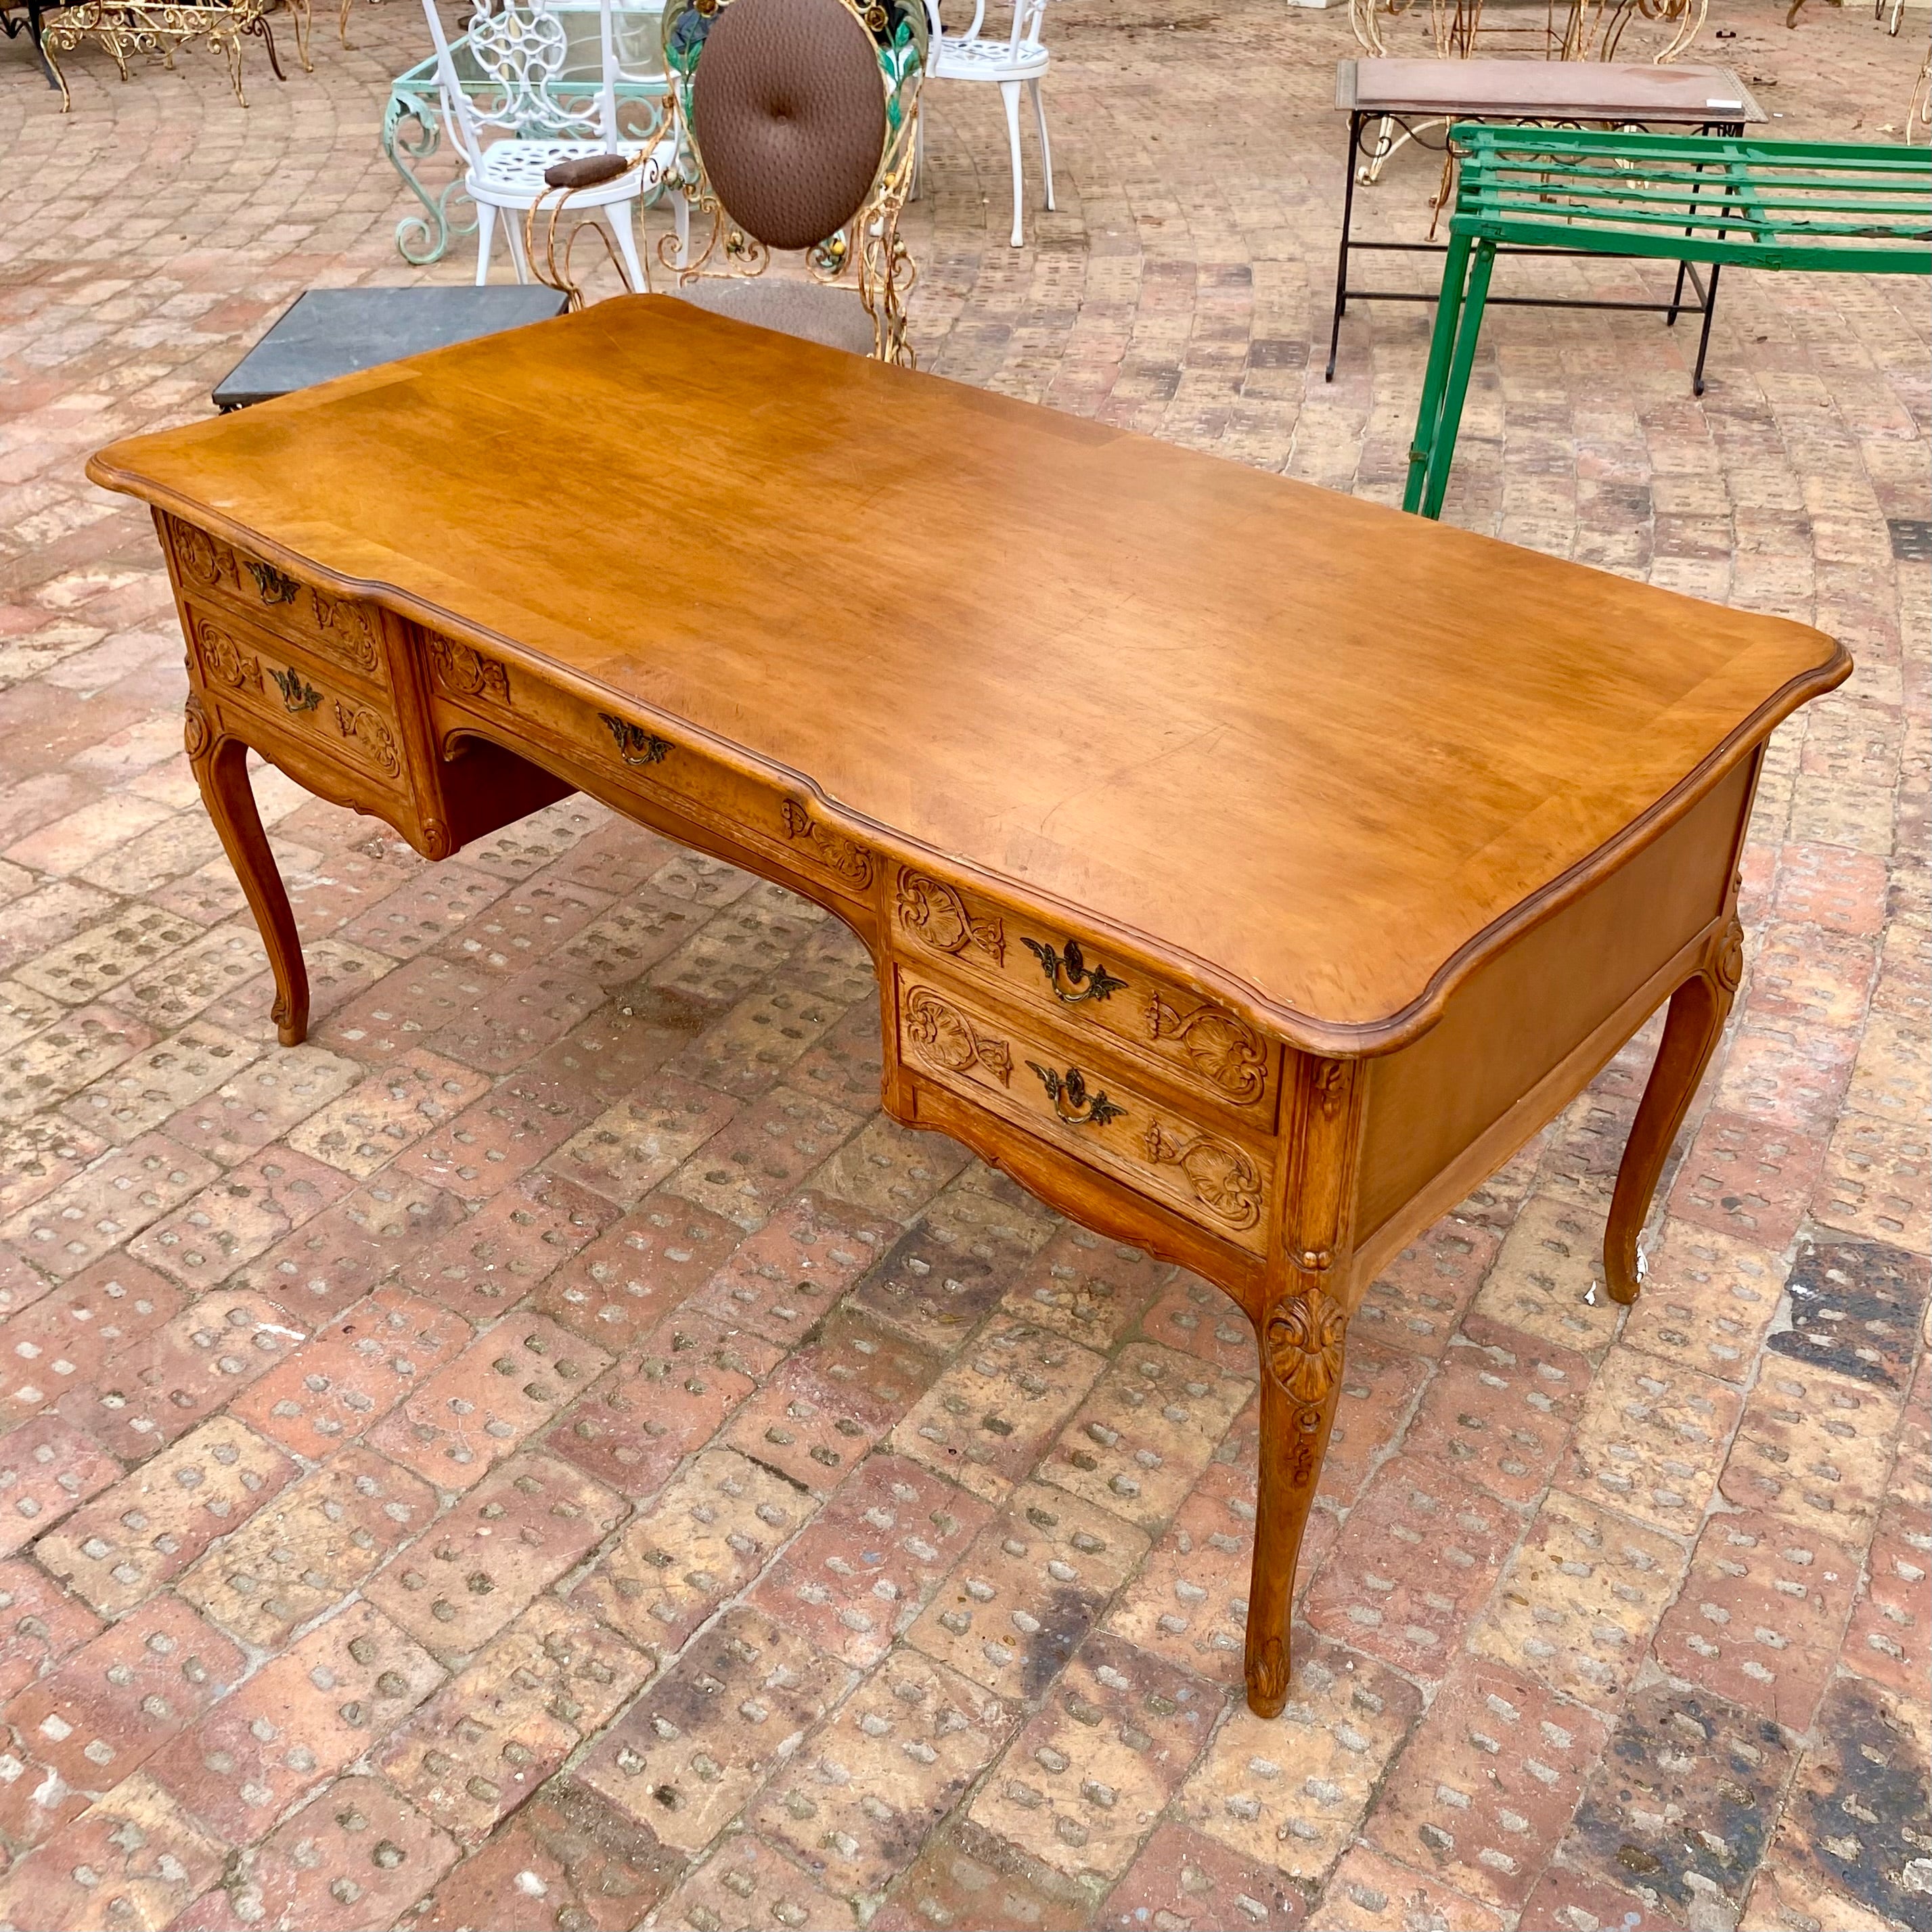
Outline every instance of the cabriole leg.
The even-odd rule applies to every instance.
[[[1277,1716],[1286,1701],[1290,1678],[1288,1630],[1298,1555],[1334,1418],[1344,1350],[1346,1317],[1317,1282],[1275,1304],[1263,1324],[1260,1336],[1262,1384],[1256,1528],[1246,1625],[1245,1672],[1249,1707],[1264,1718]]]
[[[274,980],[277,996],[272,1012],[282,1046],[298,1046],[305,1039],[308,1021],[309,989],[299,938],[284,884],[262,826],[247,771],[248,747],[238,739],[218,737],[198,698],[189,697],[184,730],[186,748],[205,804],[257,922]]]
[[[1356,1064],[1295,1054],[1288,1094],[1277,1220],[1281,1246],[1270,1262],[1265,1304],[1258,1322],[1262,1388],[1256,1526],[1246,1628],[1245,1677],[1250,1708],[1264,1718],[1278,1715],[1286,1700],[1290,1678],[1289,1624],[1297,1561],[1333,1421],[1344,1356],[1349,1259],[1365,1088]]]
[[[1613,1300],[1626,1305],[1636,1300],[1641,1285],[1638,1244],[1660,1175],[1730,1015],[1742,974],[1743,930],[1734,916],[1713,943],[1697,973],[1678,988],[1670,1000],[1664,1036],[1620,1164],[1606,1228],[1604,1255],[1607,1291]]]

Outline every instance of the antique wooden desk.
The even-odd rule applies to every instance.
[[[1660,1167],[1729,1007],[1740,968],[1735,877],[1763,740],[1780,718],[1848,674],[1846,653],[1815,630],[1703,604],[1069,417],[641,297],[446,350],[100,452],[89,474],[154,505],[188,644],[188,750],[268,946],[282,1040],[304,1037],[308,992],[296,929],[247,785],[249,746],[320,795],[378,815],[434,859],[573,790],[818,901],[862,935],[878,965],[890,1113],[954,1136],[1067,1214],[1198,1270],[1242,1304],[1258,1331],[1263,1392],[1259,1511],[1246,1649],[1249,1701],[1266,1715],[1285,1701],[1290,1585],[1332,1418],[1348,1318],[1378,1269],[1564,1105],[1666,998],[1666,1032],[1618,1177],[1605,1256],[1610,1292],[1636,1294],[1637,1238]]]

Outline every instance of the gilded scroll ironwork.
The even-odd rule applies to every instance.
[[[270,564],[249,559],[244,566],[256,586],[262,603],[270,606],[294,602],[302,587],[298,580]]]
[[[611,733],[622,763],[634,770],[661,764],[674,748],[670,742],[634,723],[608,713],[598,713],[600,720]],[[507,702],[507,682],[505,679],[505,698]]]
[[[270,666],[267,674],[281,695],[285,707],[290,713],[297,714],[314,711],[322,703],[323,693],[315,686],[305,682],[298,670],[292,667],[284,669]]]
[[[1089,966],[1078,940],[1070,939],[1061,950],[1023,935],[1022,942],[1038,961],[1057,998],[1066,1005],[1108,999],[1114,992],[1126,990],[1127,982],[1108,974],[1103,964],[1097,962]]]

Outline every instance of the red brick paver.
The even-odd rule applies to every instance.
[[[302,288],[467,278],[460,239],[427,272],[394,248],[415,206],[380,151],[386,79],[427,52],[420,14],[358,7],[278,85],[248,50],[244,112],[204,49],[124,84],[99,52],[70,60],[70,116],[23,40],[0,42],[0,1927],[1912,1931],[1928,1923],[1928,717],[1932,380],[1922,284],[1740,276],[1726,285],[1708,386],[1689,394],[1690,332],[1652,316],[1502,308],[1492,312],[1472,382],[1451,520],[1843,637],[1852,681],[1782,730],[1742,857],[1747,976],[1735,1022],[1660,1195],[1642,1298],[1625,1312],[1598,1285],[1608,1192],[1657,1030],[1367,1286],[1351,1336],[1345,1400],[1304,1553],[1296,1676],[1283,1715],[1254,1718],[1238,1696],[1252,1523],[1256,1364],[1244,1318],[1193,1276],[1060,1221],[952,1146],[879,1113],[877,992],[865,948],[837,920],[574,798],[434,866],[264,767],[256,787],[308,943],[311,1044],[274,1045],[260,946],[180,751],[179,639],[144,512],[85,482],[81,464],[109,438],[205,414],[208,387]],[[985,90],[934,86],[908,238],[921,268],[914,333],[940,374],[1382,502],[1399,498],[1430,312],[1357,305],[1323,382],[1342,129],[1330,105],[1343,12],[1229,0],[1207,12],[1061,0],[1048,13],[1058,207],[1006,247],[1004,127]],[[1922,47],[1858,9],[1730,0],[1704,28],[1776,116],[1774,134],[1893,138]],[[1365,236],[1427,229],[1432,157],[1406,148],[1357,206]],[[1601,262],[1513,265],[1511,288],[1662,290],[1662,270]],[[1434,264],[1384,256],[1376,279],[1425,290]],[[1388,22],[1395,51],[1421,52],[1426,16]]]

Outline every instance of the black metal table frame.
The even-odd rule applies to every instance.
[[[59,84],[41,44],[41,30],[44,16],[50,7],[58,8],[62,0],[15,0],[15,4],[0,7],[0,28],[10,40],[23,31],[28,34],[49,86],[57,90]],[[28,18],[23,22],[14,17],[17,4],[25,4]]]
[[[1352,236],[1352,209],[1358,169],[1364,154],[1364,126],[1369,121],[1400,126],[1415,146],[1440,152],[1449,146],[1447,130],[1440,146],[1426,141],[1408,112],[1357,106],[1351,110],[1344,206],[1330,339],[1324,381],[1332,382],[1337,359],[1340,325],[1349,299],[1435,303],[1439,293],[1353,288],[1348,280],[1352,251],[1444,254],[1448,244],[1433,242],[1358,241]],[[1693,264],[1680,261],[1674,294],[1669,302],[1508,296],[1489,297],[1488,306],[1515,306],[1662,313],[1672,327],[1681,313],[1699,315],[1702,319],[1693,379],[1693,394],[1701,396],[1719,272],[1713,264],[1707,284]],[[1461,112],[1446,116],[1447,120],[1498,122],[1520,125],[1571,125],[1549,116],[1520,116]],[[1497,255],[1604,257],[1596,250],[1498,248]],[[1696,124],[1696,134],[1742,136],[1744,122],[1711,120]],[[1698,297],[1694,303],[1684,300],[1687,278]],[[1379,136],[1370,162],[1387,152]],[[1432,113],[1420,122],[1423,128],[1446,117]]]

